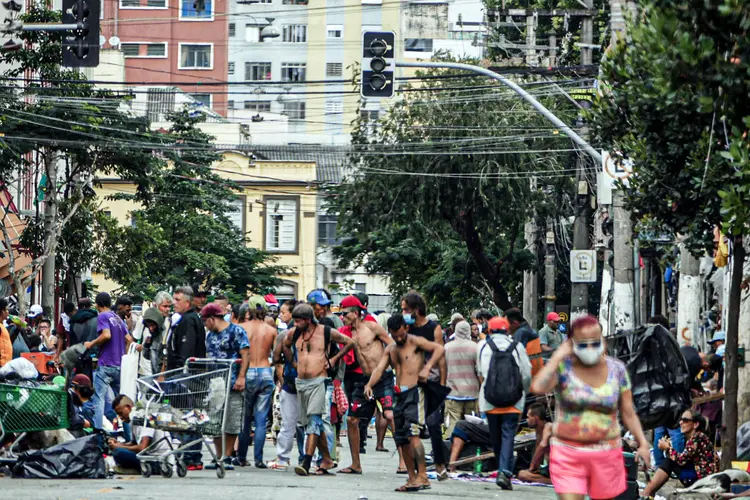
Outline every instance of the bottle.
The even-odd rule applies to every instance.
[[[157,420],[158,424],[163,425],[169,425],[172,421],[172,411],[168,399],[164,399],[162,405],[157,413]]]
[[[474,472],[478,474],[481,474],[482,470],[482,460],[478,459],[481,455],[481,448],[477,446],[476,453],[476,460],[474,463]]]

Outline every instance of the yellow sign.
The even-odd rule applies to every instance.
[[[566,323],[567,322],[569,318],[567,313],[563,312],[561,312],[559,313],[560,321],[564,323]]]

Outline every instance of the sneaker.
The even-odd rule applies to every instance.
[[[505,475],[505,473],[498,471],[496,482],[497,486],[504,490],[512,490],[512,485],[509,477]]]
[[[359,453],[362,454],[366,454],[366,448],[364,447],[360,447],[360,449]]]
[[[245,460],[241,460],[236,457],[233,457],[232,460],[232,465],[241,467],[245,467],[249,465],[247,461]]]
[[[289,466],[290,464],[278,459],[271,461],[267,464],[268,468],[272,470],[286,470]]]
[[[234,470],[235,468],[230,457],[225,457],[223,461],[225,470]]]
[[[198,463],[196,464],[190,464],[186,466],[186,470],[191,471],[199,471],[204,469],[204,465],[202,463]]]
[[[268,466],[263,462],[256,462],[255,464],[255,468],[262,469],[268,469]]]
[[[140,475],[141,471],[140,470],[132,469],[120,466],[121,465],[116,465],[113,470],[115,474],[122,475]]]
[[[218,468],[217,463],[217,462],[212,460],[210,463],[205,465],[204,469],[207,470],[215,470]],[[190,470],[190,466],[188,466],[188,470]]]

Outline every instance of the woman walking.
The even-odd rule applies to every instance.
[[[627,489],[626,474],[621,446],[621,432],[618,420],[618,410],[623,423],[638,441],[637,455],[649,466],[650,449],[633,406],[630,381],[624,363],[605,355],[606,347],[598,320],[594,316],[587,315],[574,320],[571,330],[571,338],[559,347],[533,381],[531,388],[534,393],[543,395],[554,389],[556,401],[556,412],[550,455],[550,476],[559,500],[583,500],[587,494],[592,500],[603,500],[615,498]]]

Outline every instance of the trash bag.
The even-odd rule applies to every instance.
[[[92,435],[64,443],[42,450],[27,451],[19,455],[17,462],[13,468],[13,477],[17,478],[40,479],[97,479],[106,477],[106,469],[102,450],[99,445],[100,437],[97,433]]]
[[[634,336],[638,339],[637,349],[627,365],[628,372],[632,382],[633,403],[644,430],[652,429],[659,426],[674,427],[677,423],[682,412],[690,406],[690,378],[687,364],[676,341],[666,328],[660,325],[651,325],[637,329]]]
[[[0,370],[0,380],[4,380],[12,374],[14,373],[19,375],[22,379],[29,380],[36,380],[39,374],[33,363],[24,358],[16,358],[6,363]]]

